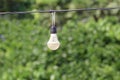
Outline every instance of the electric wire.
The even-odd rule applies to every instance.
[[[38,13],[46,13],[59,12],[69,12],[76,11],[77,12],[82,11],[86,11],[99,10],[109,10],[116,9],[120,9],[120,7],[113,7],[109,8],[86,8],[76,9],[72,9],[58,10],[43,10],[29,11],[19,11],[5,12],[0,12],[0,15],[11,14],[25,14]]]

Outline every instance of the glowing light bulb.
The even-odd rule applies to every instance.
[[[49,49],[54,50],[58,49],[60,45],[60,42],[59,42],[56,34],[52,34],[51,33],[50,38],[47,44],[47,45]]]
[[[51,27],[51,32],[49,41],[47,43],[48,48],[52,50],[57,50],[59,48],[60,44],[60,41],[59,43],[57,35],[56,32],[57,34],[56,27]]]

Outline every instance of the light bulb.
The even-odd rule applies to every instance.
[[[54,50],[58,49],[60,45],[60,42],[59,42],[56,34],[52,34],[51,33],[50,38],[47,44],[47,45],[49,49]]]
[[[59,48],[60,44],[60,42],[58,40],[56,27],[54,26],[51,27],[51,32],[49,41],[47,43],[48,48],[52,50],[57,50]]]

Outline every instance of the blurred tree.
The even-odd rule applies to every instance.
[[[119,23],[120,11],[118,10],[113,10],[109,11],[103,11],[81,12],[59,13],[56,16],[57,24],[62,27],[62,31],[58,27],[58,35],[61,43],[61,47],[56,51],[51,51],[47,48],[46,43],[49,37],[48,34],[49,31],[47,26],[50,26],[51,22],[50,16],[47,14],[31,14],[29,17],[28,14],[24,15],[18,15],[13,18],[7,16],[5,17],[0,17],[0,80],[120,80],[120,61],[119,63],[120,55],[120,21]],[[81,8],[102,7],[112,7],[119,6],[119,0],[111,0],[107,1],[103,0],[93,0],[89,1],[89,0],[84,1],[76,0],[0,0],[0,11],[19,11],[34,10],[65,9]],[[24,16],[28,16],[28,18],[23,18]],[[34,17],[31,20],[31,15]]]

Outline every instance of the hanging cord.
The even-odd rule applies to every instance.
[[[53,12],[51,13],[52,15],[52,24],[51,29],[51,33],[57,33],[55,21],[55,13],[57,12]]]
[[[120,11],[120,7],[112,7],[110,8],[87,8],[75,9],[61,10],[44,10],[30,11],[23,11],[17,12],[19,11],[7,12],[0,12],[0,15],[9,14],[24,14],[37,13],[46,13],[59,12],[67,12],[78,11],[76,12],[82,11],[86,11],[99,10],[106,10],[119,9]]]
[[[55,12],[50,13],[52,14],[52,26],[55,26]]]

